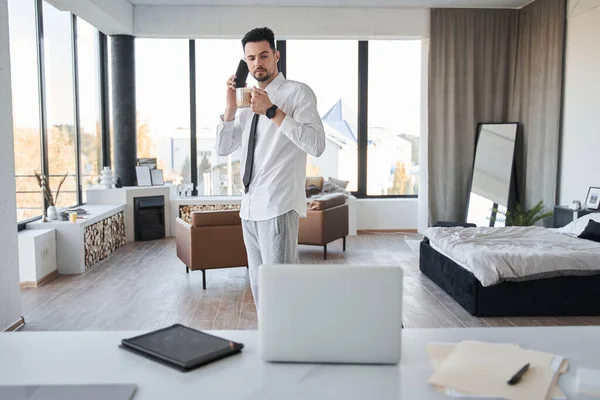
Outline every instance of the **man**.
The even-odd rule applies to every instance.
[[[313,91],[305,84],[285,79],[276,66],[280,56],[275,47],[274,33],[268,28],[259,28],[249,31],[241,41],[250,74],[257,80],[259,86],[253,88],[250,108],[237,109],[234,75],[227,81],[226,108],[217,128],[217,152],[223,157],[242,147],[242,172],[244,186],[240,214],[248,257],[250,283],[254,299],[258,310],[258,268],[263,264],[298,263],[297,249],[299,218],[306,216],[306,202],[305,187],[307,154],[317,157],[324,152],[326,144],[323,125],[317,109],[317,102]]]

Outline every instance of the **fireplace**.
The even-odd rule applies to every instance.
[[[138,197],[134,198],[134,237],[135,241],[143,241],[160,239],[165,238],[165,221],[164,196],[151,196],[147,197]]]

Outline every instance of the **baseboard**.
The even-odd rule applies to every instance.
[[[357,230],[358,235],[359,234],[364,233],[362,234],[369,233],[418,233],[418,229],[366,229],[368,230],[362,229]]]
[[[24,317],[22,317],[12,325],[6,329],[5,328],[5,332],[11,332],[15,331],[24,325],[25,323]]]
[[[55,279],[58,275],[58,271],[56,270],[55,270],[43,277],[39,280],[36,282],[27,281],[23,282],[20,283],[20,287],[21,289],[26,288],[36,288],[41,286]]]

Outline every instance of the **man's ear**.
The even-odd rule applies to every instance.
[[[280,59],[280,51],[278,50],[276,50],[275,55],[276,61],[277,63]]]

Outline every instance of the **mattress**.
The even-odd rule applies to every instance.
[[[600,243],[587,240],[560,233],[556,230],[539,227],[479,227],[473,228],[451,227],[433,227],[426,230],[423,234],[428,238],[432,248],[439,252],[470,272],[486,287],[507,281],[521,281],[562,276],[582,276],[600,274]]]

